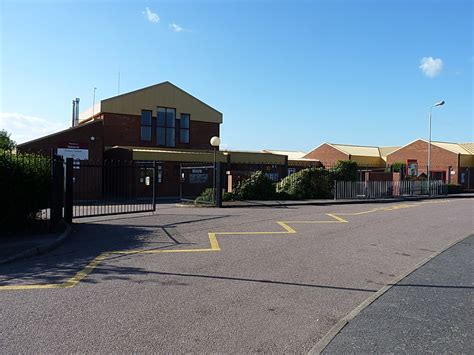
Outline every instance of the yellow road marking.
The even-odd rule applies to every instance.
[[[386,207],[382,207],[360,212],[327,213],[326,216],[333,218],[333,220],[313,221],[277,221],[276,223],[282,227],[285,231],[273,231],[267,232],[263,231],[255,232],[209,232],[208,236],[211,248],[183,249],[135,250],[128,250],[105,252],[100,254],[88,263],[85,267],[63,283],[49,284],[30,284],[8,285],[0,285],[0,291],[7,290],[53,289],[66,288],[71,288],[75,286],[91,273],[97,266],[112,255],[152,254],[161,253],[189,253],[222,251],[217,240],[217,235],[276,235],[297,234],[296,230],[289,226],[289,224],[318,224],[341,223],[348,223],[348,221],[340,216],[355,216],[377,212],[392,211],[405,208],[417,207],[418,205],[432,203],[446,203],[451,201],[443,200],[441,201],[424,201],[413,204],[400,204]]]

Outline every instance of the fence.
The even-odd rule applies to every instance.
[[[427,181],[368,181],[364,182],[348,181],[336,181],[334,184],[334,199],[362,199],[385,198],[401,197],[427,195],[435,196],[446,195],[447,193],[447,188],[443,181],[439,180],[431,181],[429,187]]]

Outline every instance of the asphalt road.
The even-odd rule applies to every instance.
[[[310,350],[335,323],[380,288],[430,255],[471,234],[474,229],[472,218],[474,207],[473,200],[439,200],[424,204],[420,202],[334,206],[300,206],[284,208],[249,208],[225,209],[160,207],[156,215],[113,218],[81,223],[68,241],[52,253],[0,267],[0,353],[44,352],[51,353],[76,352],[253,352],[261,351],[302,352]],[[21,289],[28,285],[62,285],[74,276],[77,282],[71,287]],[[116,250],[178,250],[182,252],[110,254]],[[230,234],[215,234],[218,246],[211,244],[209,232],[226,232]],[[90,267],[90,261],[99,255],[107,255]]]
[[[325,349],[325,353],[437,353],[470,354],[474,353],[474,303],[474,234],[435,258],[398,283],[363,311],[342,330]]]

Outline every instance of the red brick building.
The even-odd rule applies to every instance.
[[[87,157],[88,162],[100,163],[104,160],[129,160],[155,162],[157,171],[156,184],[157,196],[179,196],[182,177],[181,167],[186,166],[212,166],[214,159],[213,148],[210,144],[211,137],[220,135],[220,126],[223,121],[223,114],[168,81],[103,100],[81,114],[79,123],[74,127],[19,145],[17,150],[25,152],[33,152],[49,155],[68,149],[80,149]],[[227,175],[232,175],[234,171],[240,175],[245,171],[249,173],[256,170],[264,170],[272,179],[280,179],[287,174],[288,160],[286,156],[264,152],[218,152],[216,156],[218,162],[225,163]],[[210,175],[207,168],[200,176],[200,188],[212,186],[211,179],[204,179],[204,175]]]
[[[441,180],[447,183],[459,184],[465,189],[474,189],[474,184],[472,171],[474,168],[474,143],[453,143],[432,141],[431,148],[431,156],[430,177],[434,180]],[[397,149],[387,155],[387,164],[402,163],[406,165],[406,175],[418,176],[422,175],[427,176],[428,172],[428,141],[422,139],[418,139],[404,146]]]

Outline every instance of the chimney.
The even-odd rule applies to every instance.
[[[71,127],[76,127],[79,123],[79,98],[77,98],[72,101],[72,122]]]
[[[80,100],[81,99],[77,98],[74,100],[76,101],[75,110],[76,110],[75,115],[75,126],[78,126],[79,124],[79,104]]]

